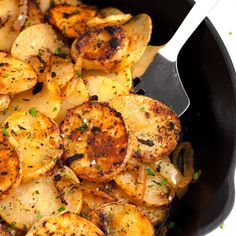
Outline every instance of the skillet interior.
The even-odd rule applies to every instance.
[[[178,60],[178,64],[180,75],[191,101],[191,105],[187,112],[181,117],[184,134],[184,139],[188,140],[193,144],[197,169],[202,169],[202,175],[197,184],[192,185],[188,193],[176,206],[171,217],[176,223],[175,229],[170,231],[168,235],[176,235],[195,236],[204,235],[220,225],[224,220],[232,208],[234,199],[234,185],[233,180],[235,165],[235,149],[236,143],[235,139],[236,117],[235,88],[235,72],[228,55],[221,41],[214,28],[207,19],[197,30],[188,41],[181,51]],[[185,0],[167,0],[149,1],[141,0],[137,1],[129,0],[87,0],[86,3],[93,4],[99,7],[110,6],[114,6],[126,12],[130,12],[134,14],[146,12],[153,18],[154,28],[151,44],[155,45],[160,45],[166,43],[173,34],[191,7],[191,3]]]

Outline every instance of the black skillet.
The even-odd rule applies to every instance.
[[[209,20],[205,20],[188,41],[180,53],[178,60],[179,73],[191,101],[191,105],[187,112],[181,117],[184,135],[184,139],[191,142],[195,150],[196,168],[202,170],[202,175],[196,184],[191,185],[190,189],[186,196],[178,203],[174,210],[170,220],[175,221],[175,228],[170,231],[168,235],[173,235],[196,236],[205,235],[220,225],[225,219],[231,211],[234,201],[234,175],[236,155],[236,99],[235,95],[236,89],[236,75],[231,61],[223,43],[213,26]],[[146,13],[152,17],[154,28],[151,44],[156,45],[162,45],[168,41],[189,11],[193,2],[186,0],[86,0],[85,3],[93,4],[99,7],[113,6],[131,14]]]

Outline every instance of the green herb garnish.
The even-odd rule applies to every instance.
[[[155,174],[152,170],[151,168],[147,167],[146,166],[146,170],[145,168],[147,174],[151,176],[155,176]]]
[[[31,107],[29,111],[30,114],[34,117],[38,116],[37,115],[37,111],[35,107]]]

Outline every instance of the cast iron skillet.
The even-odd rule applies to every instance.
[[[234,174],[236,155],[236,101],[235,97],[236,85],[236,75],[231,61],[219,36],[209,20],[202,23],[183,48],[178,59],[178,63],[180,75],[191,101],[190,109],[181,117],[183,129],[184,139],[191,142],[195,150],[196,168],[202,170],[202,175],[197,184],[192,185],[188,193],[175,207],[169,220],[174,220],[176,224],[175,228],[169,232],[169,235],[173,235],[196,236],[205,235],[220,225],[231,211],[234,201],[234,184],[233,180]],[[156,45],[161,45],[168,41],[182,21],[194,2],[185,0],[136,0],[86,0],[85,3],[93,4],[99,7],[112,6],[133,14],[143,13],[147,13],[152,17],[154,28],[151,44]]]

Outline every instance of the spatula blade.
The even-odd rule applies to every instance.
[[[134,92],[138,92],[140,90],[144,90],[146,96],[153,98],[162,102],[169,107],[175,111],[178,116],[182,115],[190,105],[190,101],[188,96],[182,84],[178,71],[176,62],[172,62],[168,60],[160,54],[157,54],[152,62],[146,71],[141,77],[141,82],[134,87]]]

